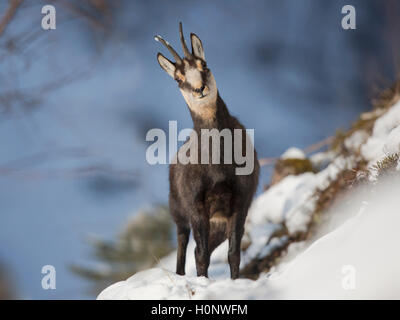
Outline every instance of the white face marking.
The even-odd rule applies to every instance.
[[[189,69],[185,71],[185,76],[187,84],[188,83],[194,88],[200,88],[202,85],[202,79],[200,71],[195,68],[189,68]]]
[[[200,116],[206,118],[212,117],[215,111],[215,104],[217,97],[217,88],[215,80],[211,72],[210,72],[205,84],[205,88],[203,91],[203,96],[199,93],[185,89],[180,89],[181,92],[186,102],[191,110]],[[193,88],[198,89],[203,85],[200,71],[197,68],[189,67],[185,71],[185,81]]]

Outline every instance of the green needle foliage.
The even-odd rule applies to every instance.
[[[151,267],[158,263],[159,259],[165,256],[174,250],[175,244],[171,219],[167,207],[159,205],[150,210],[139,212],[132,220],[128,222],[124,229],[120,232],[115,241],[106,241],[99,239],[91,240],[93,254],[102,266],[93,268],[76,265],[71,266],[71,270],[76,274],[86,279],[91,280],[94,284],[93,292],[98,293],[107,286],[117,281],[125,280],[137,272]]]

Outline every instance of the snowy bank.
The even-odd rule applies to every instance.
[[[107,288],[99,295],[98,299],[256,299],[358,298],[400,298],[400,261],[397,248],[400,238],[397,228],[400,224],[400,217],[397,213],[400,203],[395,190],[399,190],[400,182],[396,180],[390,181],[376,187],[371,198],[371,191],[352,191],[350,204],[346,204],[332,211],[331,216],[339,216],[341,220],[333,230],[328,230],[312,243],[290,242],[293,237],[308,230],[312,221],[317,202],[315,194],[319,190],[325,190],[345,170],[353,170],[362,161],[366,162],[370,169],[389,154],[394,154],[400,152],[400,103],[397,103],[386,112],[382,112],[375,122],[371,134],[361,128],[343,141],[349,154],[337,154],[326,167],[317,173],[308,172],[296,176],[292,175],[286,177],[271,187],[256,199],[250,208],[246,225],[246,232],[243,242],[247,243],[242,253],[241,268],[267,257],[278,248],[284,248],[289,255],[267,273],[261,273],[258,280],[241,279],[233,281],[229,279],[229,267],[227,261],[227,242],[223,243],[213,254],[209,271],[210,279],[196,277],[194,257],[194,240],[189,241],[187,257],[186,276],[179,276],[174,273],[176,252],[162,259],[157,268],[144,271],[136,274],[125,281],[119,282]],[[287,157],[294,153],[293,150],[283,155]]]
[[[400,216],[397,214],[400,203],[397,193],[400,185],[397,181],[395,188],[392,184],[380,190],[378,198],[372,203],[364,204],[356,215],[343,223],[340,227],[317,240],[307,249],[279,271],[271,273],[269,277],[263,275],[256,281],[246,279],[232,280],[228,279],[218,280],[192,276],[180,276],[171,271],[160,268],[155,268],[138,273],[127,280],[115,284],[106,289],[99,295],[98,299],[259,299],[398,299],[400,295],[400,256],[398,252]],[[347,214],[353,215],[354,211]],[[357,197],[363,198],[363,194]]]

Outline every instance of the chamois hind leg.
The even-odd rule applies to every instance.
[[[210,254],[208,244],[209,240],[210,224],[208,216],[205,214],[204,205],[201,203],[197,203],[195,206],[195,212],[192,212],[191,217],[191,222],[193,234],[196,244],[195,253],[196,267],[198,276],[203,276],[208,277],[208,269],[210,261]]]
[[[240,257],[241,241],[244,231],[244,224],[247,212],[241,211],[234,211],[232,215],[228,221],[228,236],[229,242],[228,259],[230,267],[231,278],[234,279],[240,278],[239,277]]]
[[[227,224],[227,220],[217,221],[210,220],[210,224],[209,245],[209,254],[212,255],[212,253],[222,242],[226,240],[227,236],[226,232]]]
[[[177,256],[176,273],[180,275],[185,275],[185,269],[186,255],[187,247],[189,239],[190,231],[190,227],[183,225],[177,225],[177,235],[178,245]]]

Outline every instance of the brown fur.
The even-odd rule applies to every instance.
[[[177,274],[185,274],[185,268],[186,250],[191,228],[196,242],[195,257],[198,276],[207,276],[210,256],[214,249],[226,239],[229,239],[228,259],[232,278],[238,278],[240,261],[240,246],[247,212],[258,184],[259,168],[256,152],[253,147],[246,151],[246,135],[244,126],[235,118],[231,116],[223,100],[219,95],[214,77],[206,65],[203,47],[201,41],[195,34],[191,34],[192,50],[191,55],[184,42],[182,28],[180,28],[181,42],[186,56],[183,60],[177,54],[160,36],[156,36],[156,40],[161,41],[176,58],[178,63],[171,62],[159,52],[157,59],[160,65],[170,76],[176,80],[183,96],[189,108],[195,131],[200,138],[202,129],[216,129],[220,132],[224,129],[230,130],[233,138],[234,129],[242,129],[242,154],[254,152],[254,171],[248,175],[236,175],[236,168],[243,166],[235,163],[234,153],[235,143],[231,144],[234,149],[229,151],[232,156],[233,164],[224,164],[224,138],[220,142],[220,150],[221,164],[211,164],[212,155],[210,151],[209,164],[171,164],[169,170],[170,193],[169,198],[170,212],[177,226],[178,251],[177,256]],[[201,139],[198,139],[198,154],[201,154]]]
[[[193,230],[196,247],[195,251],[197,272],[198,276],[207,276],[211,252],[228,237],[229,247],[228,258],[233,280],[239,276],[240,253],[240,243],[243,235],[245,219],[258,182],[259,167],[255,149],[246,152],[254,152],[254,171],[248,176],[239,176],[235,174],[236,164],[190,164],[184,165],[179,163],[170,165],[170,211],[177,225],[178,239],[177,273],[184,274],[185,261],[187,242],[189,238],[190,229]],[[225,128],[232,129],[245,129],[236,119],[230,115],[222,99],[218,95],[215,116],[212,121],[206,121],[191,111],[195,131],[200,135],[201,128],[216,128],[220,130]],[[221,159],[223,159],[223,138],[221,144]],[[242,150],[245,150],[245,140],[244,139]],[[199,141],[199,151],[201,146]]]

